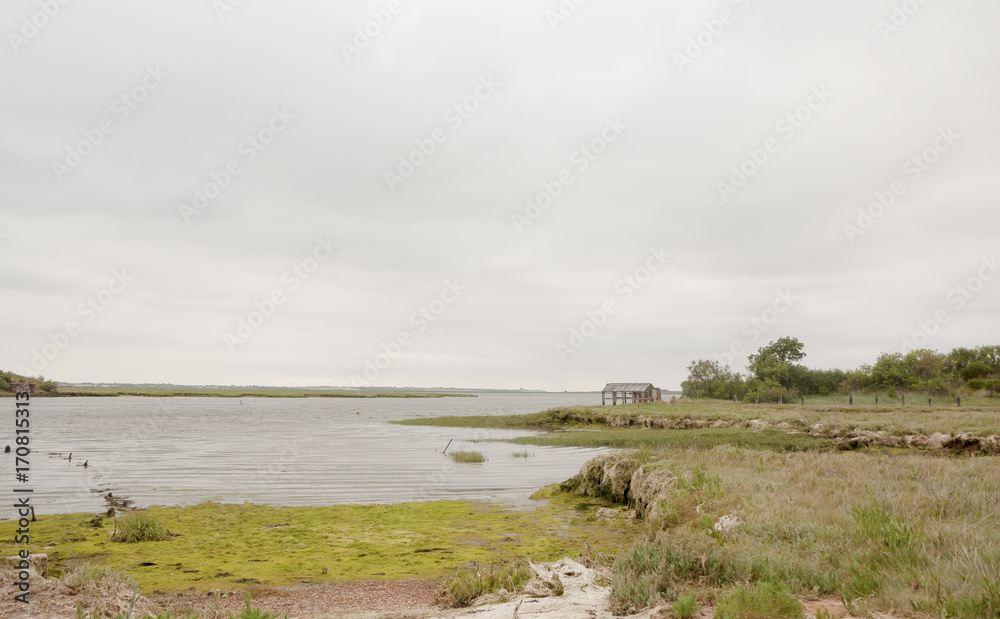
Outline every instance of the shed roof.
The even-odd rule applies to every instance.
[[[654,388],[651,383],[609,383],[604,387],[603,392],[621,391],[634,392],[642,392]]]

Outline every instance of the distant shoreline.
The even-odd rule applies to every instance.
[[[387,392],[273,389],[177,388],[142,388],[88,387],[69,390],[61,390],[55,393],[35,392],[32,397],[48,398],[77,397],[204,397],[227,398],[414,398],[478,397],[471,393],[420,392]],[[4,393],[4,395],[13,397],[14,393]]]

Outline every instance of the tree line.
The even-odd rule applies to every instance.
[[[981,346],[977,348],[955,348],[946,355],[930,349],[915,350],[906,354],[883,352],[873,364],[864,364],[853,370],[828,369],[824,370],[808,368],[800,363],[805,357],[802,342],[795,338],[785,337],[774,341],[748,356],[748,370],[746,374],[731,371],[728,365],[708,359],[695,360],[688,366],[689,376],[681,385],[684,395],[692,398],[739,399],[757,399],[766,402],[793,401],[805,396],[847,395],[857,393],[881,394],[891,398],[907,392],[921,392],[954,396],[978,394],[1000,397],[1000,346]]]

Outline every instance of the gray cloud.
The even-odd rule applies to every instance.
[[[0,11],[0,33],[15,33],[0,56],[6,94],[0,101],[0,209],[1,368],[25,366],[73,320],[81,329],[40,371],[61,380],[312,385],[349,383],[402,332],[413,339],[373,384],[591,389],[609,380],[646,380],[676,388],[690,360],[725,352],[734,341],[752,349],[784,334],[801,338],[812,365],[852,367],[895,349],[940,307],[952,315],[929,345],[938,349],[993,342],[1000,284],[991,280],[960,309],[946,295],[974,275],[982,257],[997,254],[998,45],[992,31],[1000,8],[983,0],[924,5],[886,38],[878,25],[906,3],[887,0],[817,5],[781,1],[619,5],[591,0],[551,28],[547,14],[558,2],[406,3],[379,28],[368,24],[389,2],[242,4],[220,18],[209,1],[154,6],[117,2],[70,3],[22,44],[24,23],[42,10],[37,2],[16,0]],[[621,308],[564,362],[555,348],[610,298]],[[615,285],[642,265],[649,247],[662,246],[673,257],[626,301]],[[231,353],[224,339],[277,289],[285,300]],[[902,167],[949,128],[962,136],[915,180]],[[78,309],[122,267],[136,278],[93,318]],[[742,326],[771,306],[779,289],[800,298],[753,342]],[[282,276],[311,256],[318,239],[328,235],[341,246],[296,286]],[[856,236],[844,231],[897,179],[907,190]],[[235,161],[241,170],[187,223],[179,211]],[[98,129],[105,118],[114,126],[61,181],[52,168]],[[718,187],[770,140],[778,147],[723,201]],[[419,315],[454,277],[468,288],[420,332]],[[573,178],[520,232],[512,221],[566,172]],[[250,159],[244,143],[267,127],[276,107],[295,117]],[[685,54],[726,8],[731,22],[680,70],[676,54]],[[808,102],[815,87],[834,93],[791,132],[788,117]],[[599,154],[580,155],[616,117],[626,129]],[[400,157],[421,162],[392,192],[384,174],[399,171]],[[367,26],[378,34],[348,60],[342,47]],[[163,78],[131,105],[125,101],[158,66]],[[484,79],[496,82],[495,92],[456,112]],[[412,156],[437,130],[447,137],[428,154]]]

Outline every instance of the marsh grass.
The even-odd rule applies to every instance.
[[[482,463],[486,461],[485,457],[481,452],[469,451],[455,451],[448,454],[454,462],[461,463]]]
[[[886,431],[893,435],[967,432],[978,435],[1000,435],[1000,398],[965,399],[961,408],[954,406],[926,406],[926,399],[908,397],[908,403],[904,408],[895,400],[874,406],[874,398],[859,397],[853,406],[848,405],[846,398],[807,398],[805,407],[797,403],[781,405],[684,398],[673,404],[662,402],[616,406],[580,406],[562,407],[527,415],[448,417],[403,420],[391,422],[406,425],[550,430],[563,428],[590,427],[643,417],[655,419],[669,419],[679,424],[697,426],[696,422],[734,422],[761,419],[775,425],[785,423],[801,430],[818,423],[828,429]]]
[[[833,446],[830,439],[803,434],[792,434],[771,430],[756,432],[741,428],[732,428],[677,430],[655,430],[637,428],[633,429],[603,429],[551,432],[543,435],[515,438],[508,441],[517,444],[563,447],[604,447],[634,449],[693,448],[710,449],[719,445],[732,445],[747,449],[781,451],[809,451],[832,450]]]
[[[452,393],[341,391],[286,388],[282,389],[238,389],[216,388],[145,387],[137,388],[107,387],[74,387],[62,389],[57,395],[67,397],[208,397],[231,398],[255,397],[264,398],[433,398],[456,397],[478,397],[474,394]]]
[[[753,586],[740,586],[722,597],[717,604],[714,615],[716,619],[787,619],[802,617],[803,607],[799,600],[793,596],[787,586],[779,582],[758,582]]]
[[[856,616],[886,613],[910,616],[990,618],[1000,617],[1000,515],[1000,476],[995,474],[997,459],[985,457],[948,458],[925,455],[901,457],[875,453],[783,453],[722,447],[709,450],[678,450],[652,455],[641,465],[646,473],[672,480],[688,478],[687,489],[675,481],[663,484],[662,501],[668,505],[646,513],[653,538],[617,555],[614,563],[611,601],[617,611],[638,609],[673,598],[674,592],[695,586],[717,592],[748,583],[784,583],[794,596],[839,596]],[[711,526],[720,516],[735,513],[741,523],[726,533],[717,532]],[[704,471],[704,481],[698,489],[695,471]],[[740,595],[753,597],[749,588]]]
[[[160,541],[168,539],[172,536],[163,523],[158,517],[144,510],[140,510],[129,514],[117,520],[115,533],[111,536],[111,541],[123,543],[133,543],[153,541]]]
[[[524,449],[519,451],[513,451],[509,454],[513,458],[527,459],[535,455],[527,449]]]

